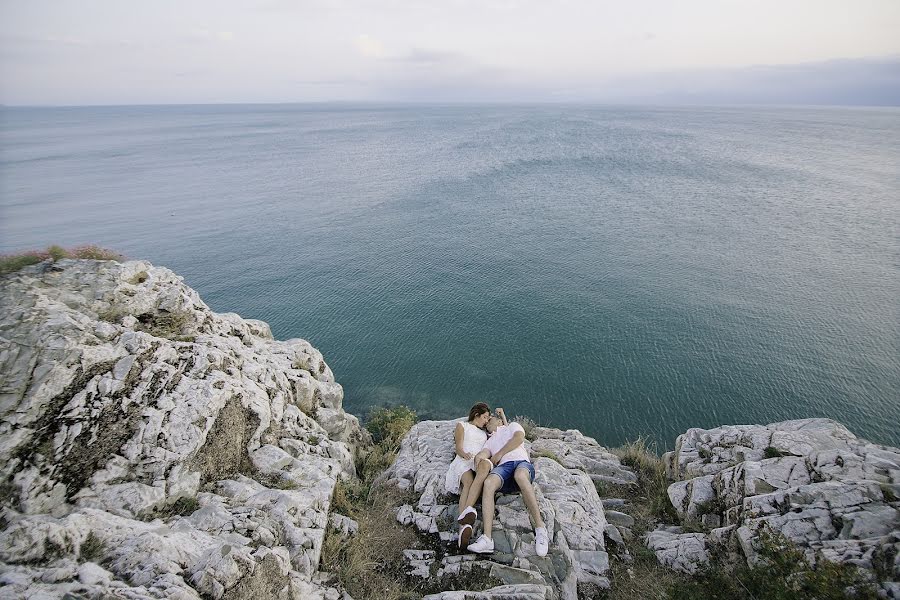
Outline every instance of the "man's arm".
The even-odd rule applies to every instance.
[[[497,452],[491,457],[492,462],[497,465],[505,454],[513,450],[524,443],[525,436],[524,431],[520,430],[515,432],[512,438]]]

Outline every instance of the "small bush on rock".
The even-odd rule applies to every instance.
[[[400,405],[393,407],[380,407],[371,411],[366,422],[366,427],[372,435],[376,444],[398,449],[402,439],[409,430],[417,421],[416,413],[407,407]]]
[[[775,458],[787,456],[787,454],[783,452],[772,446],[769,446],[764,449],[763,455],[765,459]]]
[[[524,429],[525,437],[528,441],[534,441],[536,437],[534,431],[534,429],[538,426],[536,422],[528,416],[516,415],[512,420],[519,424]]]
[[[877,596],[875,588],[857,567],[847,564],[839,564],[820,558],[814,568],[806,562],[803,552],[783,535],[765,528],[760,531],[757,544],[760,561],[758,565],[749,568],[744,561],[732,565],[722,561],[714,563],[694,577],[680,581],[672,587],[670,597],[674,600],[715,600],[720,599],[751,600],[764,598],[768,600],[875,600]]]
[[[95,562],[105,554],[105,543],[91,531],[86,538],[81,544],[80,549],[80,557],[82,561],[89,562]]]
[[[39,263],[49,258],[49,256],[34,252],[30,252],[16,255],[8,255],[0,256],[0,275],[3,275],[15,272],[25,267]]]

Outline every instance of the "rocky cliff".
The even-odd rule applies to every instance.
[[[49,597],[188,598],[340,598],[342,592],[317,582],[317,569],[335,481],[354,476],[354,445],[367,443],[356,418],[342,411],[343,391],[319,352],[304,340],[274,341],[266,323],[213,312],[173,272],[144,262],[62,261],[33,266],[2,278],[2,320],[0,326],[0,477],[3,531],[0,535],[0,595],[7,597]]]
[[[325,534],[351,536],[357,524],[331,510],[336,484],[356,476],[355,462],[372,442],[355,417],[342,411],[343,391],[319,352],[303,340],[274,341],[266,323],[213,312],[172,272],[145,262],[63,261],[42,263],[1,278],[0,342],[0,598],[272,598],[350,600],[342,585],[319,567]],[[429,599],[566,599],[596,597],[612,584],[614,565],[631,563],[635,540],[661,564],[681,573],[697,573],[717,550],[754,563],[762,529],[778,532],[802,548],[811,564],[824,560],[860,566],[885,597],[900,598],[900,451],[862,441],[833,420],[813,419],[760,426],[733,426],[685,432],[665,459],[671,482],[667,492],[674,518],[641,537],[632,514],[641,498],[623,498],[619,492],[637,487],[638,476],[619,456],[580,432],[534,427],[527,443],[536,464],[538,501],[552,538],[549,556],[537,557],[529,517],[519,496],[499,497],[493,556],[462,555],[455,550],[456,498],[442,494],[444,473],[453,456],[451,420],[418,422],[403,440],[396,461],[375,483],[401,490],[396,520],[420,533],[423,544],[405,551],[405,577],[433,580],[478,569],[490,575],[490,589],[439,592]]]

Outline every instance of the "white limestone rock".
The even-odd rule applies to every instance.
[[[494,528],[495,551],[491,561],[528,572],[534,581],[546,582],[553,591],[553,597],[576,599],[578,583],[589,583],[608,588],[607,574],[609,567],[604,535],[607,524],[602,501],[597,493],[593,477],[599,474],[626,482],[634,481],[634,474],[622,466],[612,454],[578,432],[536,428],[537,440],[525,444],[533,451],[538,446],[560,458],[564,464],[540,455],[533,460],[536,471],[535,488],[539,506],[552,541],[549,555],[543,558],[536,556],[531,522],[520,495],[498,495]],[[442,539],[455,539],[456,530],[441,531],[442,523],[452,523],[456,515],[456,498],[447,497],[443,490],[445,473],[453,457],[453,421],[424,421],[415,425],[403,440],[395,462],[380,478],[378,483],[413,492],[416,498],[414,504],[399,507],[397,513],[398,522],[415,526],[424,533],[438,534]],[[450,566],[442,565],[440,574],[447,572]],[[562,457],[567,457],[572,468],[567,467]],[[591,474],[582,468],[592,469]]]
[[[804,550],[810,562],[823,558],[871,569],[874,556],[894,556],[894,540],[900,536],[900,505],[894,491],[900,483],[900,450],[874,444],[858,438],[840,424],[827,419],[804,419],[759,426],[724,426],[710,430],[692,429],[678,437],[675,451],[666,455],[668,472],[682,480],[669,485],[668,495],[680,517],[718,531],[718,542],[727,544],[732,535],[751,564],[757,561],[757,536],[762,527],[781,533]],[[892,577],[900,578],[900,564],[893,566]]]
[[[65,260],[33,266],[0,278],[0,479],[0,504],[6,524],[0,535],[0,571],[9,583],[4,590],[20,596],[111,595],[134,598],[254,597],[339,598],[343,591],[310,582],[318,565],[335,481],[354,476],[354,449],[369,442],[356,418],[342,411],[343,391],[319,352],[304,340],[274,341],[267,324],[230,314],[215,314],[175,273],[142,261],[125,262]]]
[[[654,552],[660,564],[677,571],[693,575],[702,565],[708,564],[709,558],[704,533],[683,533],[681,528],[662,526],[651,532],[646,537],[647,547]]]

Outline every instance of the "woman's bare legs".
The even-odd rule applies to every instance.
[[[471,470],[467,470],[461,477],[461,482],[460,497],[458,507],[458,514],[462,512],[466,507],[466,502],[469,496],[470,489],[475,478],[475,473]]]
[[[463,496],[461,496],[460,509],[460,514],[465,508],[473,506],[480,498],[482,494],[482,487],[485,480],[494,466],[489,459],[489,453],[482,451],[477,454],[474,460],[476,464],[476,471],[472,482],[469,488],[468,495],[463,503]]]

